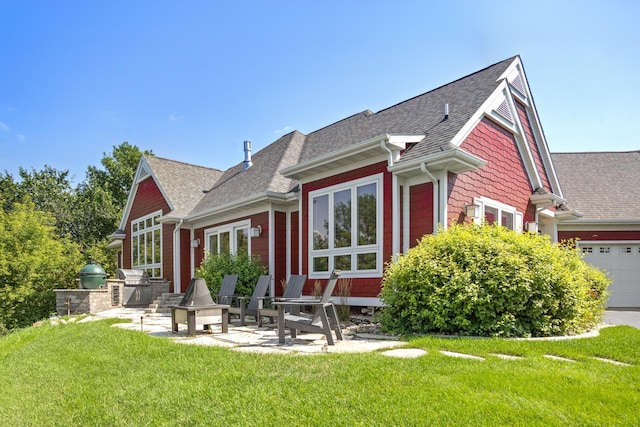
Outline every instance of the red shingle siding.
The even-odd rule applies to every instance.
[[[302,225],[302,271],[307,275],[309,271],[308,260],[308,231],[308,198],[309,192],[373,175],[383,172],[383,196],[384,210],[383,249],[383,263],[391,258],[392,244],[392,177],[388,171],[386,162],[378,163],[308,183],[302,186],[302,205],[303,209],[301,217]],[[377,297],[380,291],[381,278],[352,278],[351,296],[358,297]],[[314,280],[309,280],[303,292],[310,293],[313,288]]]
[[[164,216],[171,210],[152,177],[140,182],[137,188],[133,202],[127,220],[125,232],[127,237],[123,240],[123,268],[132,268],[131,249],[131,221],[145,216],[160,210]],[[173,283],[173,256],[172,252],[173,244],[173,224],[163,224],[162,229],[162,247],[163,245],[162,259],[163,277]]]
[[[191,259],[190,236],[190,231],[185,229],[180,229],[180,239],[182,243],[180,250],[180,292],[185,292],[191,279]],[[189,244],[184,244],[184,242],[189,242]],[[203,243],[203,240],[200,240],[201,244]]]
[[[615,241],[636,240],[640,240],[640,230],[630,231],[626,231],[612,230],[604,231],[558,231],[558,241],[568,240],[575,238],[585,241]]]
[[[474,171],[461,174],[449,174],[448,215],[448,221],[456,223],[464,221],[463,210],[464,205],[472,202],[474,197],[483,196],[514,207],[520,212],[524,214],[524,221],[534,221],[535,207],[528,201],[533,190],[523,164],[513,135],[506,130],[484,117],[462,144],[461,148],[487,161],[486,165]]]
[[[530,149],[534,159],[538,173],[542,181],[544,187],[547,191],[552,192],[547,173],[543,163],[540,151],[532,130],[532,126],[525,108],[520,102],[516,101],[516,106],[520,120],[523,126],[529,148]]]
[[[409,246],[413,247],[420,238],[426,234],[433,234],[434,215],[433,204],[433,183],[414,185],[410,187],[409,192],[410,205]]]
[[[274,217],[275,228],[274,235],[274,267],[273,278],[276,284],[282,280],[285,280],[287,276],[287,257],[286,259],[287,251],[287,214],[284,212],[275,212]]]

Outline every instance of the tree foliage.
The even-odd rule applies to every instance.
[[[499,226],[480,226],[471,224],[453,226],[434,235],[424,236],[418,245],[388,265],[384,276],[381,297],[386,306],[381,312],[380,319],[386,329],[398,333],[420,333],[435,332],[487,336],[550,336],[579,333],[595,326],[601,321],[605,308],[609,279],[603,272],[587,264],[573,246],[551,243],[547,237],[528,233],[520,234]]]
[[[82,259],[78,245],[68,239],[60,238],[54,227],[55,220],[50,214],[36,210],[32,201],[24,204],[16,203],[9,212],[0,211],[0,328],[12,329],[29,325],[37,320],[48,316],[55,311],[55,288],[65,288],[75,285],[75,279],[82,264]]]

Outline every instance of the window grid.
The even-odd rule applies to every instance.
[[[131,226],[132,231],[131,238],[131,250],[132,268],[146,270],[150,277],[157,278],[162,278],[162,226],[160,222],[161,214],[161,210],[146,216],[132,221]]]

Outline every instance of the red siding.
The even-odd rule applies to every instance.
[[[181,288],[180,292],[185,292],[191,279],[191,259],[190,236],[190,231],[185,229],[180,229],[180,239],[181,243],[180,252],[180,274]]]
[[[299,257],[300,253],[299,242],[299,211],[295,211],[290,214],[291,230],[291,240],[290,244],[291,262],[291,274],[300,274],[300,270]]]
[[[302,272],[308,275],[308,246],[308,193],[312,191],[351,181],[383,172],[383,209],[384,213],[383,245],[382,259],[384,263],[391,257],[392,245],[392,177],[388,171],[386,162],[378,163],[308,183],[302,186],[302,203],[303,211],[301,219],[302,223]],[[381,277],[352,279],[351,297],[377,297],[380,291]],[[315,280],[309,280],[303,292],[309,295],[312,291]]]
[[[547,191],[552,192],[548,176],[542,160],[539,148],[533,133],[531,124],[528,117],[525,107],[520,102],[516,101],[516,106],[520,120],[523,126],[529,148],[530,149],[534,159],[538,173],[542,181],[544,187]]]
[[[410,205],[409,246],[413,247],[420,238],[426,234],[433,234],[434,215],[433,202],[433,183],[427,183],[410,187],[409,192]]]
[[[528,201],[533,190],[521,159],[514,137],[511,133],[486,118],[477,125],[463,143],[461,148],[487,161],[485,166],[477,170],[461,174],[449,174],[448,215],[448,222],[464,222],[463,209],[465,204],[472,203],[474,197],[483,196],[514,207],[524,214],[524,221],[534,221],[535,207]]]
[[[131,240],[130,236],[131,230],[131,220],[135,220],[152,213],[161,210],[163,215],[169,212],[170,208],[156,184],[152,178],[148,178],[138,185],[136,192],[127,221],[125,232],[127,236],[123,242],[123,268],[131,268]],[[162,224],[162,265],[164,278],[173,282],[173,234],[174,226],[171,224]]]
[[[275,228],[274,237],[274,267],[273,276],[275,284],[281,283],[281,280],[286,280],[287,274],[287,260],[286,256],[287,252],[287,214],[284,212],[275,212],[274,217]]]
[[[559,241],[575,238],[586,241],[595,241],[636,240],[640,240],[640,230],[627,231],[615,230],[610,230],[606,231],[558,231],[558,238]]]

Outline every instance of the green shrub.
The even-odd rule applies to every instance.
[[[387,265],[380,296],[386,307],[381,311],[379,318],[384,328],[390,332],[408,334],[435,332],[483,336],[553,336],[577,333],[590,329],[600,322],[605,309],[609,279],[603,272],[585,263],[571,241],[566,244],[551,243],[548,237],[529,233],[518,233],[499,226],[455,225],[446,230],[442,230],[436,235],[425,235],[417,246]]]
[[[219,291],[224,275],[229,274],[238,274],[238,281],[236,287],[236,294],[248,296],[252,294],[258,279],[260,275],[267,274],[267,268],[261,265],[258,258],[245,255],[213,254],[209,254],[196,272],[196,277],[205,279],[208,287],[213,295],[216,295]]]

